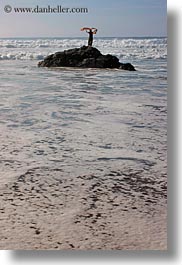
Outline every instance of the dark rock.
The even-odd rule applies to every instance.
[[[136,71],[133,65],[129,63],[120,63],[120,67],[119,68],[124,70],[135,71]]]
[[[109,55],[102,55],[97,58],[96,63],[96,67],[101,68],[119,68],[120,66],[119,59],[116,57],[112,55],[108,54]]]
[[[84,60],[78,64],[78,67],[91,68],[96,68],[96,59],[94,58],[84,58],[86,59],[82,59]]]
[[[135,68],[129,63],[123,64],[125,63],[120,63],[118,58],[115,56],[109,54],[105,55],[102,55],[100,51],[96,48],[87,46],[82,46],[84,47],[66,50],[62,52],[57,52],[48,56],[42,61],[38,63],[39,68],[40,67],[72,67],[93,68],[114,68],[132,71],[135,71]]]

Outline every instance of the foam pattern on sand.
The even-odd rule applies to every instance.
[[[112,171],[97,175],[85,175],[69,177],[64,175],[61,168],[33,168],[28,170],[21,175],[13,182],[8,184],[6,188],[6,192],[1,193],[1,224],[6,223],[5,227],[11,227],[11,230],[2,229],[1,238],[3,242],[0,247],[6,246],[6,248],[17,249],[93,249],[165,249],[166,245],[166,231],[165,220],[166,216],[163,207],[166,202],[167,189],[166,184],[166,176],[160,176],[160,181],[153,180],[153,176],[148,175],[141,170],[135,170],[126,168],[121,171]]]

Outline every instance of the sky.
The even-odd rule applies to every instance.
[[[84,37],[84,32],[79,31],[81,27],[94,27],[98,28],[98,37],[126,37],[159,36],[167,36],[167,0],[84,0],[15,0],[0,0],[0,38],[9,37]],[[45,8],[49,5],[52,9],[59,5],[63,8],[87,8],[89,13],[82,13],[76,14],[70,13],[66,14],[60,13],[15,13],[14,8],[24,7],[31,8],[35,8],[39,5],[39,8]],[[9,13],[4,12],[4,7],[8,5],[12,7],[12,11]]]

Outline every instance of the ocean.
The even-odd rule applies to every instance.
[[[50,69],[37,67],[38,62],[50,54],[55,52],[82,46],[87,44],[87,40],[82,38],[34,38],[0,39],[0,168],[1,172],[0,181],[1,187],[8,188],[20,203],[19,197],[24,197],[24,208],[28,207],[25,201],[29,199],[30,207],[33,207],[35,198],[32,193],[38,183],[38,196],[49,192],[48,186],[53,187],[49,198],[55,206],[56,202],[52,194],[56,192],[57,187],[63,182],[67,194],[71,193],[75,201],[79,202],[79,210],[83,206],[81,202],[83,196],[90,206],[83,210],[88,214],[96,209],[102,217],[102,208],[107,214],[108,206],[100,206],[109,199],[104,197],[102,191],[106,189],[106,194],[115,201],[121,196],[125,201],[125,211],[137,211],[153,216],[166,207],[167,181],[167,38],[152,38],[96,38],[93,45],[104,54],[112,54],[118,57],[122,63],[132,63],[137,71],[133,72],[110,69],[84,69],[64,68]],[[106,241],[104,241],[104,231],[98,242],[93,241],[76,248],[86,248],[95,246],[113,248],[114,246],[101,242],[108,242],[109,234]],[[36,248],[54,248],[55,237],[48,245],[35,242]],[[66,242],[74,238],[73,234],[63,243],[63,247],[69,247]],[[118,212],[118,207],[114,202],[112,208]],[[39,216],[43,206],[39,206],[37,210]],[[91,230],[85,226],[88,238]],[[94,192],[103,196],[93,197]],[[8,242],[6,246],[11,246],[11,241],[3,239]],[[8,203],[8,199],[5,194],[4,201]],[[100,194],[99,189],[95,191],[96,186],[100,186]],[[156,245],[161,245],[160,238]],[[88,187],[83,191],[86,182]],[[66,199],[61,197],[67,206]],[[130,246],[134,249],[134,245],[130,242]],[[83,216],[79,219],[84,223]],[[78,219],[79,214],[73,214]],[[18,243],[21,247],[21,237]],[[32,244],[27,242],[27,247]],[[91,220],[96,217],[92,215]]]

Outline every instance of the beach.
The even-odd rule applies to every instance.
[[[110,53],[116,55],[123,63],[130,62],[136,67],[137,72],[103,69],[45,69],[37,67],[38,61],[51,53],[84,45],[84,39],[58,39],[0,39],[0,75],[1,79],[0,90],[1,95],[0,104],[0,173],[0,249],[72,249],[85,250],[89,249],[144,250],[167,250],[167,38],[116,38],[96,39],[94,45],[105,54]]]
[[[166,192],[166,187],[159,184],[158,189],[153,187],[153,182],[146,178],[140,178],[141,171],[130,172],[126,169],[124,173],[120,172],[111,172],[110,174],[101,176],[77,176],[76,178],[60,177],[61,169],[50,170],[50,168],[40,168],[30,169],[19,177],[17,181],[9,185],[3,189],[1,187],[1,243],[0,245],[1,249],[75,249],[82,250],[86,249],[147,250],[166,250],[167,245],[166,208],[165,200]],[[41,170],[45,174],[40,174]]]

